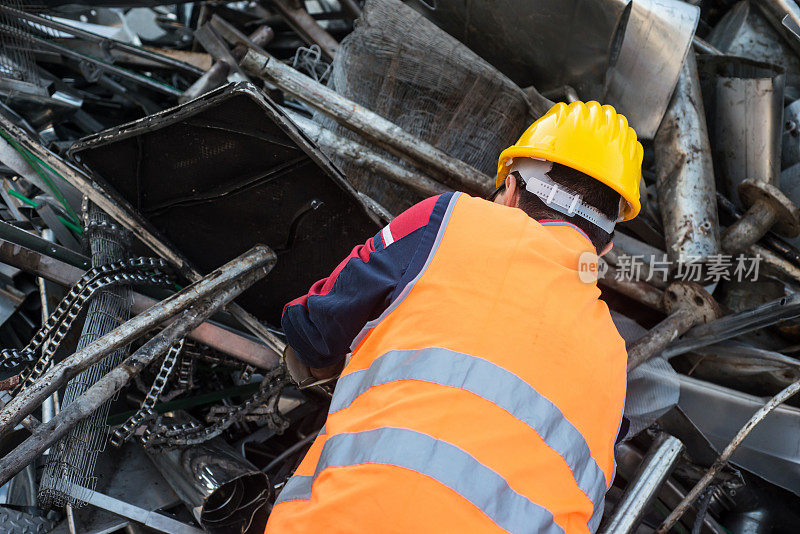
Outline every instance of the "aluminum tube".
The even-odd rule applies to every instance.
[[[267,504],[271,489],[266,475],[230,447],[224,440],[218,438],[208,442],[179,449],[158,451],[147,449],[148,456],[165,479],[188,508],[196,520],[210,533],[240,532],[252,521],[254,514]]]
[[[167,327],[86,390],[82,395],[66,406],[50,421],[42,424],[20,445],[0,460],[0,486],[4,484],[31,462],[46,449],[68,433],[77,423],[90,415],[127,384],[129,380],[140,372],[165,352],[178,340],[256,281],[266,275],[266,269],[252,269],[229,281],[212,295],[205,295],[202,302],[195,301],[192,307],[184,311],[179,319]]]
[[[720,254],[720,240],[713,165],[695,55],[690,51],[684,64],[671,102],[655,137],[655,153],[657,172],[658,201],[665,233],[667,257],[673,265],[683,261],[704,261],[710,256]]]
[[[603,101],[609,103],[626,116],[640,138],[651,139],[656,134],[676,85],[687,53],[691,48],[693,36],[700,17],[700,9],[686,2],[674,0],[635,0],[629,4],[630,13],[625,29],[625,34],[618,52],[606,75],[606,93]]]
[[[0,438],[8,432],[27,415],[33,412],[46,398],[70,379],[106,355],[138,338],[154,327],[195,304],[201,299],[208,297],[238,278],[258,269],[272,269],[277,258],[272,250],[262,245],[258,245],[249,251],[141,314],[133,318],[79,351],[66,358],[46,371],[38,380],[11,400],[0,412]]]
[[[621,499],[608,522],[599,532],[605,534],[627,534],[635,532],[645,513],[671,473],[685,448],[682,442],[675,437],[662,433],[654,442],[636,473],[630,481]]]
[[[748,178],[778,186],[780,175],[784,80],[784,70],[778,66],[737,57],[713,57],[703,59],[702,68],[716,75],[715,88],[716,101],[714,139],[716,168],[727,195],[738,207],[742,207],[738,191],[739,185]]]

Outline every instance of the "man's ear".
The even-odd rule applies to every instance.
[[[510,207],[518,207],[518,202],[519,192],[517,186],[517,182],[516,178],[509,174],[505,179],[505,195],[503,200],[503,204]]]

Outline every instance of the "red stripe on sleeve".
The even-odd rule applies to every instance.
[[[369,238],[364,244],[356,246],[351,252],[333,271],[329,276],[318,281],[312,285],[308,293],[289,302],[284,306],[282,314],[290,306],[301,304],[307,307],[307,301],[310,296],[315,295],[324,295],[330,292],[339,274],[353,257],[361,259],[364,263],[368,263],[370,254],[375,251],[373,238]]]
[[[389,227],[393,240],[397,241],[414,231],[428,224],[432,212],[439,197],[439,195],[421,201],[399,215],[389,223]]]

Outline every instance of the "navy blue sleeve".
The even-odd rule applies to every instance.
[[[367,322],[378,317],[389,305],[398,291],[398,287],[409,273],[409,267],[424,263],[419,257],[427,258],[442,219],[441,213],[445,211],[453,194],[448,193],[422,201],[401,214],[377,234],[355,248],[334,270],[332,274],[314,284],[307,294],[290,302],[285,306],[282,317],[282,325],[289,344],[304,363],[316,368],[332,365],[342,360],[349,351],[350,344]]]

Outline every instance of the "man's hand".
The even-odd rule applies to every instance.
[[[333,365],[320,368],[311,368],[301,361],[291,347],[287,345],[284,351],[284,360],[290,376],[297,385],[302,388],[318,381],[338,376],[344,366],[344,360]]]
[[[337,376],[340,374],[344,366],[345,361],[343,359],[342,361],[333,365],[320,368],[309,368],[311,373],[315,378],[320,379],[325,379]]]

